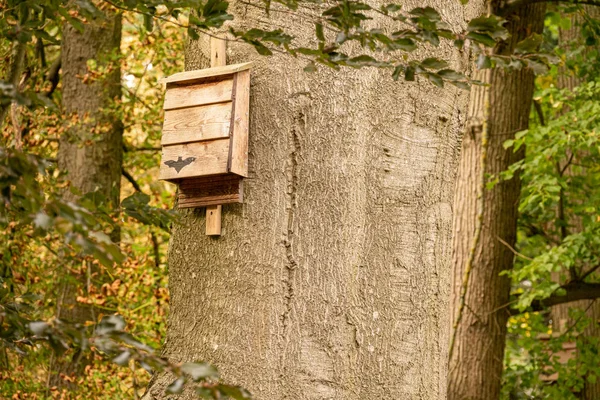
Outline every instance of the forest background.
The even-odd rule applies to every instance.
[[[150,378],[149,370],[168,369],[176,376],[170,390],[177,393],[186,381],[197,381],[207,397],[218,392],[240,398],[247,396],[240,388],[216,384],[216,370],[204,363],[173,365],[154,355],[164,341],[168,309],[167,252],[170,225],[179,222],[172,206],[176,187],[157,180],[160,151],[163,88],[158,79],[183,70],[186,35],[197,37],[200,31],[220,27],[228,18],[227,3],[216,1],[158,5],[133,2],[63,2],[2,1],[1,103],[2,145],[0,149],[0,225],[3,231],[1,270],[2,341],[0,397],[11,398],[140,398]],[[597,39],[600,33],[593,8],[576,4],[549,4],[545,12],[543,33],[526,36],[507,57],[494,52],[509,36],[502,18],[488,16],[472,23],[464,37],[450,32],[434,9],[414,9],[403,16],[396,5],[386,5],[377,11],[411,23],[418,34],[392,38],[395,45],[386,44],[386,36],[374,31],[355,33],[368,9],[341,1],[351,11],[325,14],[329,24],[348,34],[351,25],[356,37],[335,40],[355,40],[369,52],[413,51],[422,45],[434,45],[441,40],[454,40],[456,47],[470,46],[478,68],[530,69],[537,74],[529,129],[511,133],[503,142],[507,151],[527,148],[525,158],[512,164],[505,172],[485,175],[485,191],[520,174],[522,180],[516,245],[506,244],[514,256],[514,268],[501,273],[511,279],[510,315],[503,366],[501,398],[595,398],[585,394],[600,376],[599,334],[593,332],[599,321],[594,298],[600,296],[595,275],[599,266],[600,186],[598,131],[599,100]],[[279,50],[308,60],[305,73],[319,73],[319,68],[382,68],[390,70],[390,80],[426,80],[435,85],[453,84],[468,91],[472,75],[451,69],[442,59],[405,59],[400,63],[364,54],[344,58],[326,47],[322,24],[315,24],[315,48],[293,48],[291,37],[278,30],[252,30],[230,33],[235,40],[245,41],[266,57]],[[84,61],[86,72],[76,76],[85,86],[105,85],[118,70],[118,94],[103,106],[102,115],[111,117],[100,124],[93,117],[65,111],[61,73],[64,67],[63,31],[68,28],[84,33],[87,24],[105,20],[107,14],[120,16],[118,49]],[[59,168],[59,144],[69,133],[82,127],[89,133],[76,139],[76,146],[93,146],[116,119],[121,124],[123,157],[116,166],[121,180],[116,202],[100,190],[83,191],[69,184],[69,175]],[[55,318],[61,307],[82,307],[93,311],[92,322],[72,325]],[[571,284],[580,289],[574,299],[591,302],[570,304],[563,312],[560,326],[550,310],[555,298],[568,296]],[[51,367],[65,359],[82,367],[77,374],[59,374]],[[554,357],[561,349],[575,345],[578,353],[567,361]],[[75,305],[65,303],[66,289],[75,287]]]

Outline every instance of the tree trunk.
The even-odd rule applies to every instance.
[[[454,202],[453,239],[452,323],[456,322],[459,314],[465,271],[470,263],[471,271],[467,285],[461,320],[455,330],[449,368],[448,399],[453,400],[493,400],[498,398],[500,393],[510,288],[509,277],[499,275],[502,271],[512,268],[514,255],[508,245],[514,247],[520,186],[519,176],[500,182],[491,191],[481,187],[482,132],[487,129],[487,156],[485,160],[485,174],[496,176],[524,156],[524,148],[515,154],[512,149],[505,150],[502,144],[520,130],[527,129],[534,86],[534,73],[530,70],[508,71],[494,69],[479,72],[480,79],[491,86],[473,88],[471,95],[468,125],[464,138]],[[507,28],[512,34],[510,41],[497,47],[496,53],[510,54],[517,43],[534,32],[542,32],[545,5],[536,4],[520,8],[507,18]],[[471,257],[477,223],[481,225],[479,241]],[[478,195],[483,191],[483,210],[478,210]]]
[[[281,54],[260,59],[251,48],[234,43],[229,47],[229,63],[256,61],[252,70],[249,178],[245,180],[244,204],[223,206],[223,237],[205,237],[205,210],[183,211],[183,224],[174,228],[170,246],[169,275],[171,302],[165,355],[174,361],[206,360],[219,367],[226,382],[243,385],[259,399],[445,399],[452,206],[456,170],[469,94],[450,87],[441,90],[427,83],[393,83],[389,72],[376,70],[336,71],[324,68],[313,74],[302,73],[305,62]],[[302,42],[314,38],[314,27],[295,16],[286,16],[273,22],[293,32]],[[208,40],[192,41],[187,51],[187,69],[196,69],[208,66]],[[447,57],[458,70],[469,64],[467,56],[448,44],[418,55]],[[465,26],[465,14],[457,3],[445,0],[437,6],[454,26]],[[152,383],[145,398],[163,398],[169,377],[161,375]],[[238,7],[243,22],[258,18],[253,9]],[[471,2],[470,8],[481,7],[481,2]],[[414,1],[404,7],[418,6]]]
[[[122,154],[122,123],[109,109],[120,99],[121,89],[119,60],[114,58],[119,55],[121,36],[121,15],[106,11],[104,19],[87,21],[82,33],[66,23],[63,30],[62,53],[62,94],[64,113],[73,119],[69,120],[65,132],[60,139],[58,155],[58,165],[60,170],[66,172],[66,178],[77,193],[66,190],[63,197],[75,201],[79,196],[93,191],[106,199],[108,207],[117,210],[119,203]],[[90,277],[97,269],[90,262],[77,273],[70,273],[60,285],[57,314],[57,318],[76,323],[96,320],[94,308],[76,301],[79,288],[88,286]],[[62,385],[61,373],[68,375],[80,371],[87,363],[76,353],[71,362],[52,360],[50,386]],[[103,79],[93,82],[86,82],[88,71],[87,60],[95,60],[99,66],[109,68],[110,72]],[[118,228],[112,235],[113,240],[119,240]]]

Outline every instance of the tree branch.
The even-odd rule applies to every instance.
[[[516,1],[507,3],[504,7],[499,10],[497,15],[501,16],[505,16],[510,14],[514,12],[518,8],[527,6],[532,4],[543,3],[565,3],[570,4],[581,5],[600,6],[600,1],[590,0],[518,0]]]
[[[570,283],[563,285],[557,290],[562,289],[566,291],[566,295],[558,295],[556,292],[546,299],[533,301],[530,307],[530,311],[541,311],[552,306],[569,303],[581,300],[591,300],[600,298],[600,283],[570,282]],[[513,308],[510,313],[513,315],[519,314],[522,312]]]
[[[150,226],[150,232],[153,249],[155,264],[156,267],[159,267],[160,263],[160,255],[158,238]],[[140,186],[131,174],[130,174],[122,167],[122,175],[131,183],[135,190],[139,192],[143,192]]]
[[[133,177],[132,175],[127,172],[123,167],[122,170],[122,175],[126,178],[128,182],[130,182],[136,191],[141,192],[143,191],[137,182]]]
[[[54,61],[49,70],[46,79],[51,82],[51,88],[45,93],[46,97],[50,98],[53,93],[57,87],[59,82],[60,76],[59,72],[61,67],[62,58],[60,54],[59,54],[58,58]]]

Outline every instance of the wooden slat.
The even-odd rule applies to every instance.
[[[227,166],[229,147],[229,139],[219,139],[217,140],[171,145],[163,147],[160,169],[159,179],[164,180],[176,180],[181,178],[208,175],[222,174],[227,172]]]
[[[230,101],[232,96],[232,91],[233,79],[193,85],[167,87],[163,109],[168,110],[178,108],[189,107]]]
[[[246,63],[236,64],[224,66],[219,66],[211,68],[199,70],[182,72],[174,74],[161,80],[164,83],[183,82],[193,80],[197,80],[203,78],[222,75],[231,74],[249,69],[252,65],[251,61]]]
[[[163,131],[161,142],[162,146],[173,144],[229,137],[231,113],[232,113],[232,103],[228,102],[190,108],[169,110],[165,111]]]
[[[231,137],[231,142],[229,168],[230,172],[246,177],[248,174],[248,136],[249,114],[250,76],[250,71],[246,70],[237,74],[235,81],[236,86],[234,90],[235,94],[233,126]]]
[[[208,177],[202,177],[187,179],[183,180],[179,186],[178,199],[178,207],[183,208],[209,206],[221,204],[240,203],[243,201],[243,195],[242,178],[233,174]]]

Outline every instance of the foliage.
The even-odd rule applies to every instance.
[[[494,55],[490,49],[508,38],[503,16],[481,15],[462,27],[451,26],[434,7],[419,7],[408,10],[395,3],[375,7],[363,1],[339,0],[330,1],[268,0],[249,5],[259,8],[266,18],[277,12],[301,13],[313,37],[305,42],[282,29],[243,28],[226,24],[235,18],[225,0],[98,0],[5,0],[0,11],[0,49],[5,61],[0,68],[0,127],[2,135],[0,149],[0,227],[7,239],[0,244],[0,344],[3,384],[0,396],[79,397],[84,395],[99,398],[135,397],[149,379],[144,369],[169,370],[175,377],[168,391],[178,393],[186,382],[194,381],[200,396],[248,398],[243,389],[221,384],[213,367],[203,363],[172,364],[154,354],[164,335],[168,298],[163,258],[169,225],[178,221],[170,211],[173,190],[155,181],[162,116],[159,77],[181,70],[185,30],[191,38],[228,27],[228,40],[245,42],[267,57],[278,51],[307,61],[305,71],[314,71],[318,66],[359,68],[372,67],[389,70],[393,79],[415,80],[419,76],[440,87],[447,83],[466,89],[475,82],[440,57],[419,58],[419,49],[444,46],[472,52],[479,68],[531,68],[539,73],[578,50],[559,51],[547,45],[549,38],[533,35],[518,44],[514,55]],[[107,200],[97,193],[81,193],[78,202],[64,202],[62,195],[70,187],[56,166],[57,141],[67,126],[82,122],[62,113],[59,74],[62,25],[68,23],[81,30],[91,19],[101,20],[109,7],[124,12],[122,52],[113,61],[120,62],[123,73],[122,96],[110,110],[125,124],[123,177],[132,185],[123,188],[118,216],[113,214]],[[546,158],[559,157],[562,150],[579,151],[582,158],[594,156],[589,125],[595,123],[589,114],[595,109],[582,92],[571,94],[549,90],[544,96],[553,96],[573,111],[587,110],[587,119],[577,120],[579,134],[559,139],[560,126],[574,122],[566,118],[535,133],[520,136],[513,146],[554,143],[553,150],[513,168],[522,170],[529,183],[528,205],[522,205],[523,214],[545,225],[558,193],[565,193],[572,181],[554,176]],[[523,249],[539,261],[517,268],[513,280],[541,282],[522,299],[524,309],[532,299],[550,295],[554,289],[544,270],[546,263],[587,254],[574,268],[581,273],[596,259],[591,246],[596,230],[572,234],[551,252]],[[88,325],[72,325],[52,317],[60,300],[55,284],[69,278],[67,272],[87,278],[87,285],[80,286],[77,301],[104,312]],[[66,393],[44,385],[50,372],[42,368],[51,356],[76,357],[83,352],[93,353],[96,362],[87,367],[83,377],[62,376],[75,385]],[[91,59],[83,82],[91,83],[107,72]],[[576,196],[566,205],[592,219],[596,210],[585,209]],[[123,237],[119,245],[112,242],[109,234],[118,227]],[[588,74],[594,68],[579,59],[575,67]],[[590,22],[585,30],[592,41],[598,29]],[[119,365],[132,369],[126,375]],[[11,125],[3,125],[8,113]],[[372,23],[376,16],[381,26]]]
[[[544,47],[557,46],[556,37],[560,29],[570,28],[573,20],[578,20],[586,28],[573,41],[554,48],[555,53],[566,61],[566,69],[552,68],[547,75],[539,77],[530,129],[519,133],[504,145],[508,148],[527,148],[525,159],[511,166],[499,179],[510,179],[519,171],[523,183],[519,211],[519,227],[514,270],[507,273],[512,278],[514,315],[509,321],[504,377],[503,399],[576,399],[586,384],[595,383],[600,375],[600,357],[598,337],[589,336],[587,329],[599,322],[590,317],[588,310],[571,306],[568,326],[560,330],[552,329],[561,321],[552,321],[548,308],[543,306],[543,300],[551,298],[559,300],[572,288],[573,283],[598,283],[600,222],[599,212],[600,208],[600,151],[599,142],[600,83],[595,77],[598,66],[598,52],[587,48],[588,43],[595,43],[597,23],[579,10],[583,18],[578,19],[553,11],[548,14]],[[559,80],[563,83],[566,76],[581,83],[572,90],[557,88]],[[567,360],[558,358],[558,352],[564,352],[566,348],[576,348],[576,352]],[[552,373],[557,373],[553,384],[549,384]],[[534,313],[526,310],[540,309]]]
[[[119,216],[115,216],[107,199],[96,192],[78,194],[78,202],[63,201],[63,192],[72,189],[56,165],[57,144],[66,127],[82,123],[80,118],[63,115],[60,105],[61,88],[51,70],[60,58],[60,32],[64,21],[81,27],[89,17],[103,17],[81,1],[78,10],[71,9],[66,2],[10,2],[2,12],[0,46],[7,55],[4,76],[14,67],[15,49],[26,44],[18,82],[3,83],[2,104],[10,106],[10,125],[3,125],[0,152],[0,226],[6,239],[0,245],[0,360],[3,384],[0,393],[3,398],[113,398],[137,397],[147,384],[150,370],[170,371],[175,380],[169,391],[176,394],[185,382],[195,385],[199,395],[208,398],[249,398],[243,389],[221,383],[214,368],[204,363],[175,364],[159,357],[155,350],[163,341],[168,300],[164,253],[170,225],[178,221],[171,209],[172,190],[156,180],[162,104],[154,100],[162,97],[161,76],[181,69],[184,39],[181,27],[166,21],[158,21],[147,31],[139,14],[124,14],[123,56],[113,60],[121,63],[123,74],[123,97],[111,109],[125,124],[125,175],[133,187],[123,186]],[[57,284],[72,276],[87,276],[87,285],[79,284],[77,302],[101,311],[96,320],[82,326],[53,318],[60,295]],[[70,386],[66,389],[46,386],[50,357],[76,358],[90,353],[94,360],[81,376],[61,376]],[[87,84],[101,78],[105,72],[93,61],[88,63],[88,74],[81,77]],[[121,232],[121,244],[111,242],[110,234],[117,226]],[[146,52],[134,51],[145,45]]]

